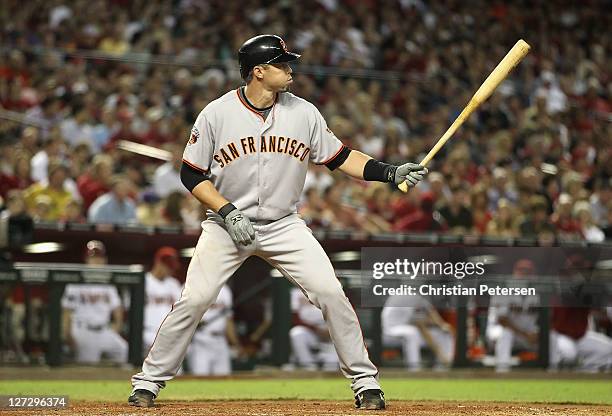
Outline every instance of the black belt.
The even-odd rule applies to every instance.
[[[205,334],[212,337],[225,337],[225,333],[221,331],[212,331],[214,332],[209,332]]]
[[[78,323],[80,324],[76,324],[80,327],[84,327],[89,330],[94,331],[101,331],[107,328],[107,325],[94,325],[84,324]]]
[[[264,220],[250,219],[250,220],[254,225],[263,226],[268,225],[272,223],[278,221],[276,220]]]

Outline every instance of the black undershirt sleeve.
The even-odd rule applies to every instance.
[[[351,150],[351,149],[343,145],[343,149],[339,152],[337,156],[326,164],[327,168],[332,171],[336,169],[342,165],[346,160],[350,154]]]
[[[200,171],[196,169],[184,162],[183,162],[181,166],[180,172],[180,176],[182,184],[191,192],[200,183],[204,181],[209,179],[209,175],[207,173]]]

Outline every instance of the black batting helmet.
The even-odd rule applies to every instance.
[[[296,60],[302,55],[288,51],[287,47],[282,38],[276,35],[265,34],[256,36],[246,41],[240,48],[238,52],[238,57],[241,77],[246,80],[250,72],[256,65],[276,63],[283,63]]]

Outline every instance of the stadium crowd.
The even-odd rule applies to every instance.
[[[6,0],[0,10],[0,194],[10,216],[26,212],[36,220],[197,226],[204,212],[180,184],[178,172],[182,150],[197,114],[207,103],[241,83],[236,66],[236,49],[246,39],[258,33],[280,33],[291,47],[304,54],[295,70],[294,92],[319,106],[333,132],[346,144],[390,163],[420,159],[458,114],[491,69],[520,37],[532,44],[532,52],[432,162],[427,182],[405,194],[385,185],[359,183],[314,165],[309,173],[300,211],[312,227],[380,232],[442,232],[513,237],[525,236],[585,239],[596,243],[612,236],[611,144],[612,132],[610,21],[603,2],[540,2],[512,2],[463,1],[428,4],[419,0],[380,1],[326,0],[299,2],[146,1],[102,0],[65,2]],[[120,149],[121,139],[165,149],[170,159],[164,162]]]

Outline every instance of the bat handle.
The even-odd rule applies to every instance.
[[[435,154],[434,152],[430,151],[419,164],[424,167],[426,167],[429,162],[433,157]],[[408,192],[408,186],[406,181],[405,181],[398,185],[399,189],[405,193]]]
[[[430,162],[434,155],[431,151],[423,158],[423,160],[418,164],[424,167],[426,167],[429,162]]]

